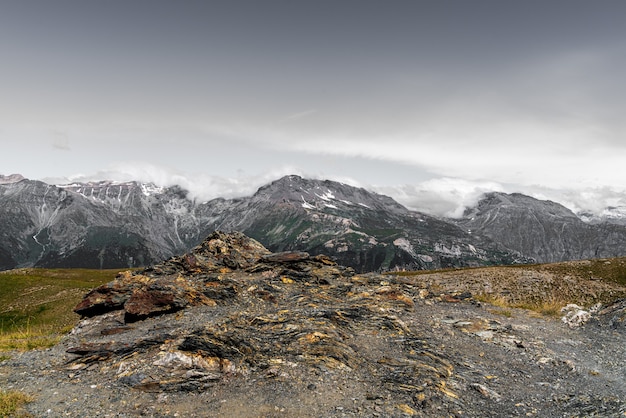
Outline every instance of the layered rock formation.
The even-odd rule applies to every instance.
[[[548,416],[578,415],[618,416],[626,412],[623,352],[612,351],[624,343],[624,328],[613,327],[624,306],[604,307],[613,319],[596,321],[586,335],[555,320],[546,320],[517,311],[516,318],[496,315],[473,299],[463,286],[438,276],[427,280],[393,275],[357,274],[352,268],[339,266],[325,256],[296,252],[271,253],[254,240],[239,233],[216,232],[189,253],[140,271],[122,273],[112,282],[90,291],[76,309],[84,318],[55,350],[65,350],[63,366],[39,382],[55,379],[55,395],[77,386],[100,388],[96,397],[88,391],[72,402],[44,401],[51,413],[115,415],[131,413],[156,416],[225,417],[272,416],[306,417],[327,416],[480,416],[491,417],[525,415]],[[603,337],[604,348],[588,358],[576,350]],[[580,344],[569,345],[574,337]]]
[[[114,381],[139,391],[176,392],[224,390],[233,380],[251,392],[246,395],[265,398],[278,381],[285,399],[321,390],[334,398],[324,386],[331,378],[373,400],[394,397],[388,411],[411,411],[421,404],[443,405],[439,397],[459,398],[447,382],[455,369],[448,358],[410,329],[397,314],[412,312],[417,290],[403,285],[401,279],[379,276],[356,276],[353,269],[339,266],[326,257],[299,252],[271,253],[257,242],[239,233],[226,234],[217,232],[190,253],[141,271],[123,273],[114,281],[92,290],[76,308],[76,312],[88,318],[79,324],[68,340],[68,352],[76,356],[70,360],[72,370],[90,369],[95,365],[110,364],[115,366]],[[316,415],[309,402],[291,404],[290,410],[298,416]]]

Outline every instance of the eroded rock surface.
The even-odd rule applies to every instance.
[[[91,291],[75,309],[85,317],[62,343],[48,351],[24,353],[2,363],[0,369],[13,371],[0,380],[2,386],[35,392],[37,400],[27,407],[36,416],[147,416],[232,417],[427,416],[488,417],[519,416],[623,416],[626,410],[624,306],[602,307],[586,325],[573,329],[556,319],[539,318],[517,309],[512,316],[500,316],[473,299],[470,292],[421,281],[419,276],[409,277],[373,274],[359,275],[323,256],[311,256],[306,253],[271,253],[258,243],[241,234],[215,233],[190,253],[144,270],[122,274],[114,281]]]

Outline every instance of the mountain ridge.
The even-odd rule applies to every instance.
[[[571,260],[612,257],[622,255],[626,244],[626,227],[618,224],[601,223],[589,224],[561,204],[550,201],[543,201],[518,193],[508,194],[493,192],[485,195],[475,207],[467,209],[462,218],[455,221],[458,225],[487,236],[511,249],[518,251],[543,263]]]
[[[202,203],[190,198],[188,192],[179,186],[161,187],[149,183],[105,181],[54,185],[13,175],[0,178],[0,191],[0,269],[35,266],[50,267],[139,267],[188,251],[215,230],[240,231],[261,242],[272,251],[306,251],[312,254],[329,254],[340,263],[352,267],[357,271],[380,271],[404,269],[428,269],[555,261],[624,255],[626,226],[603,222],[586,223],[562,205],[519,194],[488,193],[460,219],[441,218],[408,209],[390,197],[335,181],[306,179],[295,175],[285,176],[261,187],[251,196],[232,199],[217,198]],[[565,232],[553,233],[560,226]]]

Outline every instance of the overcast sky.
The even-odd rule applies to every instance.
[[[520,191],[563,202],[574,208],[626,203],[626,117],[622,116],[626,106],[626,0],[512,0],[262,1],[0,0],[0,174],[20,173],[29,178],[53,181],[102,178],[152,180],[163,184],[178,182],[204,197],[249,193],[262,183],[289,173],[340,180],[385,192],[414,208],[451,214],[486,190]]]

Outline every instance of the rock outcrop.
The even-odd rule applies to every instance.
[[[247,381],[290,381],[289,390],[293,396],[300,391],[314,392],[328,374],[345,385],[361,388],[363,396],[378,399],[391,411],[411,410],[420,404],[441,405],[440,397],[455,399],[459,396],[447,383],[454,369],[448,358],[410,329],[397,313],[413,311],[416,290],[405,286],[400,278],[377,276],[356,276],[353,269],[339,266],[324,256],[312,256],[303,252],[271,253],[256,241],[238,233],[226,234],[217,231],[190,253],[140,271],[122,273],[112,282],[91,290],[75,310],[86,318],[79,324],[68,340],[74,343],[66,350],[76,357],[70,360],[72,370],[84,369],[103,362],[115,364],[117,384],[148,392],[208,391],[224,385],[233,378]],[[311,416],[311,410],[298,412],[299,416]],[[397,404],[386,405],[391,396]],[[256,384],[248,384],[254,394]]]
[[[496,315],[458,287],[421,281],[419,276],[358,274],[351,268],[337,265],[327,257],[300,252],[272,253],[244,234],[216,232],[192,251],[143,270],[121,273],[115,280],[89,292],[75,310],[84,317],[55,350],[64,362],[28,384],[45,386],[53,378],[55,391],[44,404],[50,411],[68,416],[138,414],[156,416],[225,417],[274,416],[302,417],[331,416],[543,416],[581,415],[618,416],[626,412],[623,351],[615,353],[625,340],[626,334],[613,326],[624,309],[616,305],[611,312],[611,324],[596,320],[588,336],[555,320],[545,320],[519,312],[518,319]],[[576,356],[577,345],[568,345],[575,337],[584,345],[614,333],[591,363]],[[91,388],[71,402],[53,402],[59,394],[77,387]],[[30,411],[44,413],[34,405]]]

